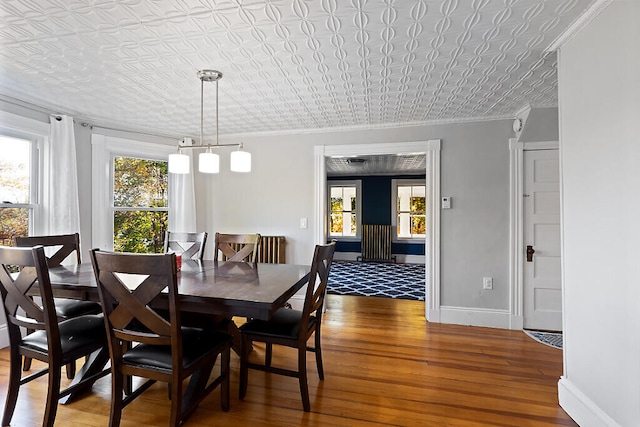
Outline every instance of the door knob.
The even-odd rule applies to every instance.
[[[532,262],[533,260],[533,255],[535,252],[532,245],[527,245],[526,250],[526,261],[528,262]]]

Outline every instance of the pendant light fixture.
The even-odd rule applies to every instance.
[[[200,70],[197,74],[201,81],[200,124],[200,141],[199,145],[178,145],[178,153],[169,155],[169,164],[168,168],[170,173],[183,174],[189,173],[190,156],[182,153],[183,149],[203,148],[206,150],[199,154],[199,165],[198,170],[203,173],[219,173],[220,160],[219,155],[213,152],[214,148],[235,146],[237,150],[231,152],[230,161],[230,170],[236,172],[251,172],[251,154],[242,150],[242,143],[236,144],[219,144],[218,107],[218,82],[222,77],[222,72],[215,70],[208,70]],[[215,82],[216,86],[216,140],[215,144],[204,144],[203,128],[204,120],[204,82]]]

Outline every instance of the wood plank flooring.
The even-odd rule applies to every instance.
[[[221,412],[218,391],[211,394],[184,425],[192,427],[217,426],[523,426],[577,426],[557,404],[557,382],[562,372],[562,352],[534,341],[522,332],[463,326],[426,323],[424,316],[424,302],[364,297],[329,295],[322,331],[325,371],[325,380],[319,382],[312,353],[307,360],[312,413],[303,412],[296,379],[253,371],[249,371],[249,385],[246,400],[238,400],[238,380],[239,358],[232,354],[231,410],[227,413]],[[108,377],[97,381],[92,393],[68,405],[59,405],[56,426],[107,426],[109,416],[110,381]],[[124,410],[121,426],[167,426],[169,410],[166,385],[157,384]],[[47,386],[46,376],[22,387],[12,427],[40,426]],[[7,383],[8,351],[4,348],[0,353],[0,399],[3,410]],[[296,352],[290,349],[275,348],[273,363],[290,366],[296,365]],[[264,356],[264,348],[257,343],[253,357]]]

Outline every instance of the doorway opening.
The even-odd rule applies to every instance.
[[[422,153],[426,155],[426,163],[424,173],[427,182],[426,199],[427,235],[425,239],[425,293],[426,297],[425,312],[426,318],[430,321],[439,322],[440,289],[439,282],[439,226],[440,218],[439,214],[440,184],[440,140],[431,140],[427,141],[346,145],[332,145],[316,146],[314,152],[315,192],[314,196],[315,204],[315,237],[316,243],[325,243],[328,237],[327,232],[328,215],[327,204],[327,158],[338,157],[346,158],[371,155],[389,155]]]

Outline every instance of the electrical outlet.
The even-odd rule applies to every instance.
[[[483,289],[486,290],[492,290],[493,288],[493,278],[491,277],[484,277],[483,280]]]

